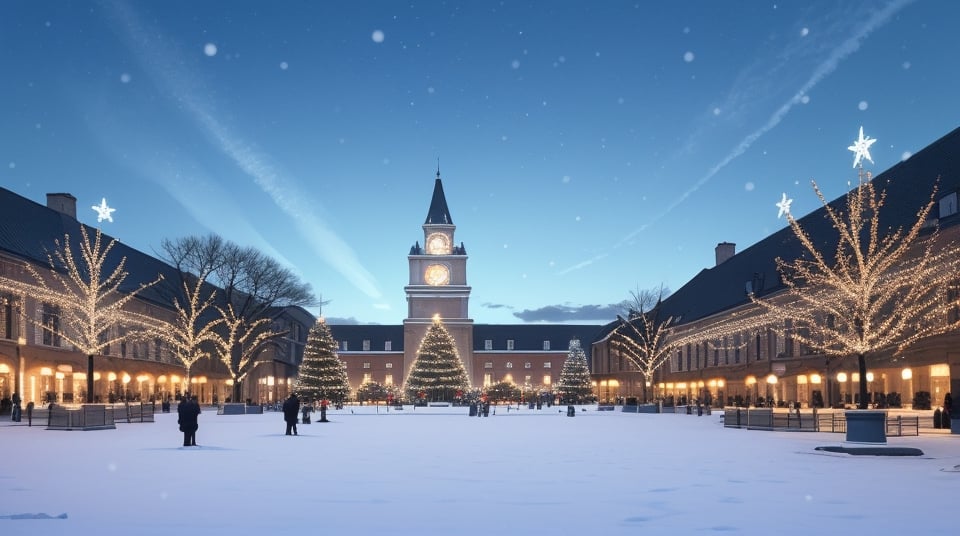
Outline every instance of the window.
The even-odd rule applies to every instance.
[[[686,364],[686,368],[688,371],[692,369],[691,365],[692,361],[692,356],[691,345],[689,344],[687,345]]]
[[[757,361],[761,360],[761,335],[759,330],[755,334],[756,354],[756,359]]]
[[[393,384],[393,375],[391,374],[386,374],[385,376],[385,380],[384,385],[388,386],[392,386]]]
[[[44,303],[42,306],[42,315],[41,319],[42,327],[42,343],[43,345],[60,347],[60,308],[50,304]]]
[[[524,376],[525,380],[525,384],[530,384],[532,376],[530,375],[526,375]]]
[[[506,368],[511,369],[513,368],[513,363],[511,362],[507,362],[506,364]]]
[[[550,350],[550,341],[548,340],[544,340],[543,343],[543,350],[547,351]]]
[[[392,341],[385,341],[384,350],[387,351],[392,351]]]
[[[493,349],[492,340],[488,339],[487,338],[484,342],[484,349],[487,350],[491,350]]]
[[[162,350],[162,340],[158,338],[153,342],[155,342],[154,351],[154,358],[157,362],[161,360]]]
[[[525,362],[524,367],[526,369],[531,369],[532,367],[532,363],[530,362]]]
[[[0,307],[0,329],[2,329],[2,338],[9,339],[13,338],[13,325],[14,314],[12,302],[12,298],[9,294],[2,297],[2,307]]]
[[[493,362],[492,362],[489,361],[484,363],[484,368],[487,369],[492,369],[493,367]]]
[[[363,369],[370,369],[371,367],[371,363],[369,362],[364,362],[363,365]]]
[[[546,363],[545,361],[543,368],[547,369],[552,368],[552,363],[548,361]]]
[[[735,364],[739,364],[741,360],[740,352],[741,348],[741,335],[737,333],[734,337],[734,352]]]
[[[369,383],[372,381],[372,377],[371,373],[364,373],[363,376],[362,383]]]
[[[552,381],[551,375],[547,374],[546,373],[543,377],[543,385],[549,385],[553,382]]]
[[[488,386],[492,385],[492,374],[488,373],[485,373],[483,379],[483,384],[484,386]]]
[[[719,348],[715,348],[714,350],[714,354],[713,365],[715,366],[719,366]]]
[[[389,362],[385,364],[385,368],[390,369],[394,368],[393,367],[393,363],[391,362]]]
[[[370,351],[370,340],[363,340],[362,343],[362,350],[367,352]]]
[[[677,371],[682,371],[683,369],[683,353],[682,349],[678,350],[677,361]]]
[[[348,341],[343,341],[342,344],[342,351],[348,351],[349,346],[348,345]]]
[[[507,348],[505,348],[509,351],[514,350],[514,340],[512,339],[508,339],[506,342]]]

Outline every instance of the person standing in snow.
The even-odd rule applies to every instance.
[[[286,423],[286,435],[297,435],[297,424],[300,407],[300,402],[295,393],[291,393],[287,400],[283,404],[284,419]]]
[[[191,397],[189,393],[186,393],[181,401],[178,405],[178,420],[179,428],[184,434],[184,439],[183,446],[197,446],[196,441],[196,432],[198,428],[198,417],[201,412],[200,406],[195,398]]]

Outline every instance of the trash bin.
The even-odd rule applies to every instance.
[[[570,405],[567,408],[567,416],[570,417],[574,417],[576,414],[576,410],[574,406]]]

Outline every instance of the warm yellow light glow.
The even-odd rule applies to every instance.
[[[913,375],[912,373],[912,369],[908,368],[904,368],[901,373],[901,376],[903,380],[911,380]]]
[[[98,381],[102,378],[101,373],[97,372],[94,372],[94,380],[96,381]]]
[[[504,376],[503,381],[506,382],[510,383],[514,383],[514,381],[512,375],[513,374],[508,374]]]
[[[688,387],[687,386],[686,382],[680,382],[676,384],[676,388],[679,390],[684,390]]]
[[[10,371],[9,366],[6,364],[0,364],[0,374],[8,374]]]
[[[266,378],[266,382],[268,386],[274,386],[275,384],[275,377],[273,376],[269,376]]]
[[[646,388],[647,387],[651,387],[652,383],[653,382],[647,381],[645,383]]]
[[[131,381],[131,377],[129,374],[125,373],[124,373],[122,377],[122,383],[127,384]]]
[[[836,377],[837,381],[841,383],[845,383],[847,380],[847,374],[844,372],[839,372]]]
[[[117,374],[113,372],[109,372],[107,378],[108,381],[115,381],[117,378]]]
[[[74,372],[73,375],[73,379],[76,381],[80,381],[88,379],[86,373],[82,372]]]
[[[757,383],[757,380],[755,376],[751,375],[750,375],[746,377],[745,381],[746,385],[753,385]]]
[[[667,388],[665,389],[674,389],[674,383],[671,382],[667,382],[665,387]]]
[[[660,382],[658,386],[660,389],[664,389],[665,388],[665,384],[664,382]]]
[[[73,367],[71,365],[67,364],[61,364],[56,366],[57,370],[62,372],[69,373],[73,371]]]
[[[725,385],[725,380],[723,379],[719,379],[718,378],[717,383],[718,388],[723,388]]]
[[[703,388],[705,385],[704,381],[700,380],[701,381],[698,381],[697,385],[699,388]]]
[[[162,375],[157,378],[157,383],[161,384],[165,384],[167,381],[167,377],[166,375]]]
[[[43,376],[49,376],[53,375],[53,372],[51,368],[47,367],[41,367],[40,371],[40,375]]]
[[[873,372],[867,372],[866,374],[866,378],[868,382],[872,382],[874,380],[874,376]]]
[[[206,384],[208,382],[208,378],[205,376],[202,376],[198,377],[198,383],[202,384]]]
[[[713,379],[708,382],[709,387],[713,388],[717,386],[717,380]]]
[[[822,380],[821,374],[817,374],[815,373],[810,375],[810,383],[813,384],[821,384]]]
[[[552,381],[552,379],[550,375],[544,375],[543,382],[543,384],[548,386],[551,385]]]
[[[860,376],[858,372],[855,372],[851,374],[851,381],[854,382],[859,382],[860,380]]]
[[[170,376],[170,380],[172,384],[180,383],[181,379],[178,375],[173,374],[171,375]]]
[[[797,381],[798,385],[804,385],[808,383],[808,379],[807,376],[803,375],[798,375],[797,377]]]
[[[769,374],[766,378],[766,383],[771,384],[775,384],[779,381],[777,376],[773,374]]]
[[[140,383],[147,381],[148,381],[149,378],[150,377],[144,374],[142,374],[137,376],[137,382]]]
[[[225,385],[229,386],[233,386],[234,385],[234,381],[232,378],[230,379],[225,380]]]
[[[55,374],[55,378],[59,380],[61,380],[65,378],[65,374],[63,372],[57,371]]]
[[[619,387],[619,381],[615,379],[611,379],[610,381],[609,379],[608,385],[611,387]]]
[[[948,365],[944,364],[939,364],[930,366],[930,377],[949,377],[950,373]]]

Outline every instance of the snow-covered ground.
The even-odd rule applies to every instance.
[[[286,437],[281,413],[221,417],[205,406],[197,436],[199,448],[182,447],[175,414],[157,414],[155,423],[120,424],[108,431],[48,431],[44,427],[0,421],[0,534],[197,535],[295,534],[530,535],[689,534],[719,532],[745,534],[955,534],[960,521],[955,511],[960,483],[960,436],[932,435],[890,439],[890,445],[921,448],[923,457],[875,457],[815,452],[816,445],[841,445],[842,434],[767,432],[722,428],[719,413],[709,416],[627,414],[586,409],[570,419],[563,408],[506,412],[503,406],[488,418],[466,417],[466,408],[421,408],[387,412],[385,408],[355,407],[329,413],[330,423],[299,424],[300,436]]]

